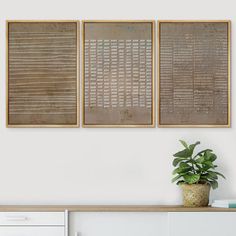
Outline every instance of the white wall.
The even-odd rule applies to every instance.
[[[220,188],[212,193],[212,198],[231,198],[236,196],[236,130],[233,124],[236,118],[234,102],[232,108],[232,129],[163,129],[81,129],[10,129],[5,128],[5,31],[5,19],[24,19],[232,19],[232,39],[234,31],[236,18],[235,13],[235,0],[172,0],[145,0],[141,1],[119,0],[115,1],[107,0],[0,0],[0,110],[1,114],[0,125],[0,204],[161,204],[173,204],[181,202],[181,194],[178,187],[170,183],[172,154],[178,150],[180,146],[177,140],[181,138],[193,142],[197,140],[202,141],[203,147],[210,147],[218,154],[220,169],[227,177],[227,181],[220,181]],[[235,83],[232,83],[232,101],[234,101],[236,90]],[[234,63],[232,63],[232,82],[234,79]],[[232,54],[236,54],[235,47],[232,47]]]

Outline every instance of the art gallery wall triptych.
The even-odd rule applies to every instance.
[[[83,21],[81,25],[79,21],[7,21],[7,127],[79,127],[81,119],[82,127],[156,127],[156,113],[159,127],[230,127],[230,21],[159,21],[157,31],[155,21]],[[79,118],[80,110],[82,110],[82,119]],[[80,87],[80,74],[82,82]]]

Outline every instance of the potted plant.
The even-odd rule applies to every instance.
[[[184,147],[184,149],[174,154],[175,159],[173,161],[173,165],[175,168],[173,172],[174,177],[171,182],[177,182],[177,185],[180,185],[183,191],[183,202],[184,206],[191,207],[198,207],[207,206],[209,202],[209,198],[210,188],[216,189],[218,186],[218,176],[225,178],[221,173],[215,171],[216,167],[218,167],[214,163],[217,157],[211,149],[206,149],[194,154],[194,148],[201,143],[199,141],[193,144],[188,145],[184,140],[179,140]]]

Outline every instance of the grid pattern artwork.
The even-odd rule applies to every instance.
[[[104,23],[85,23],[84,58],[84,106],[85,112],[84,117],[85,125],[152,125],[152,109],[153,105],[152,96],[152,80],[153,76],[152,67],[152,23],[139,23],[137,30],[136,23],[106,23],[104,27],[108,30],[101,35],[99,28],[94,38],[87,32],[90,30],[96,30],[96,26]],[[114,38],[112,32],[115,30],[120,31],[121,34]],[[147,30],[143,38],[140,32]],[[134,36],[131,35],[134,30]]]
[[[228,22],[160,22],[160,47],[159,54],[160,58],[159,71],[160,79],[159,122],[160,125],[187,126],[229,126],[229,30],[229,26]]]

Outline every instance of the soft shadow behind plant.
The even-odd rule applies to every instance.
[[[177,184],[185,183],[188,184],[210,184],[213,189],[216,189],[218,186],[218,176],[225,178],[221,173],[214,171],[218,167],[214,163],[217,157],[211,149],[206,149],[201,151],[194,155],[194,148],[201,143],[199,141],[194,144],[189,145],[184,141],[180,139],[181,144],[184,146],[183,150],[178,152],[173,155],[175,158],[173,161],[173,165],[175,168],[173,172],[174,177],[171,182],[177,182]]]

